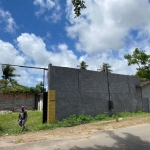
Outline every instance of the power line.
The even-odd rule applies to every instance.
[[[16,65],[8,64],[4,64],[0,63],[0,65],[7,65],[20,67],[28,68],[39,69],[48,70],[48,68],[36,67],[28,66]]]

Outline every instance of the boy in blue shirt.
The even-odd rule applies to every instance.
[[[24,106],[22,106],[18,117],[18,122],[21,127],[22,127],[22,132],[25,128],[25,123],[27,120],[27,113],[24,108]]]

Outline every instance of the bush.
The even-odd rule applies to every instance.
[[[74,115],[76,114],[72,115],[71,116],[67,118],[62,120],[63,121],[58,122],[60,121],[56,122],[60,125],[58,126],[67,127],[68,127],[77,125],[91,122],[94,118],[88,115]]]
[[[95,119],[100,121],[103,120],[108,120],[110,118],[104,114],[100,114],[96,116]]]
[[[8,86],[2,90],[0,91],[3,93],[40,93],[40,90],[38,88],[30,87],[28,87],[19,85],[17,86]]]

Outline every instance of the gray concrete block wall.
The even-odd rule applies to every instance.
[[[142,98],[142,107],[145,112],[149,112],[149,99],[147,98]]]
[[[139,92],[137,88],[134,87],[140,84],[139,77],[133,76],[129,76],[128,78],[128,82],[129,86],[130,94],[132,106],[132,112],[134,112],[138,110],[142,110],[141,103],[141,98],[139,98],[139,93],[137,92]]]
[[[92,92],[99,91],[97,92],[104,91],[102,92],[106,91],[107,93],[108,89],[107,84],[106,85],[107,79],[107,78],[105,74],[106,73],[100,73],[95,71],[81,70],[81,77],[79,81],[80,83],[81,81],[81,92]]]
[[[0,92],[0,110],[8,110],[12,111],[13,110],[14,102],[14,94],[1,94]]]
[[[56,118],[60,119],[68,117],[68,114],[80,114],[80,99],[79,92],[58,92],[57,90],[56,97]]]
[[[142,87],[142,93],[141,93],[143,98],[148,98],[150,101],[150,93],[149,95],[150,91],[150,86],[149,85],[149,84]]]
[[[69,116],[73,114],[83,114],[95,116],[101,113],[106,113],[110,112],[108,108],[109,95],[108,88],[107,77],[106,73],[102,72],[84,70],[55,66],[49,65],[49,80],[48,82],[49,86],[49,90],[56,90],[56,117],[60,120]],[[139,97],[137,93],[136,85],[140,84],[139,78],[132,76],[123,75],[108,73],[108,77],[110,94],[110,100],[112,100],[114,104],[114,108],[113,112],[130,111],[135,111],[141,108],[141,105]]]
[[[81,103],[80,108],[80,113],[78,114],[83,114],[95,116],[98,114],[107,112],[108,108],[108,106],[107,93],[103,92],[105,93],[100,92],[96,92],[92,91],[94,92],[86,92],[82,93],[80,99]]]
[[[130,111],[132,110],[132,106],[130,96],[130,94],[128,82],[128,76],[115,74],[109,73],[108,76],[110,92],[110,100],[112,100],[114,105],[114,107],[113,112]]]
[[[3,93],[5,94],[1,93],[0,94],[0,110],[6,110],[15,111],[19,111],[21,107],[21,106],[25,106],[25,109],[30,110],[31,110],[35,109],[35,94],[27,94],[23,93],[19,94]]]
[[[51,89],[54,89],[58,91],[78,91],[78,71],[76,70],[72,70],[68,68],[54,67],[53,68],[51,73],[52,77]],[[66,84],[67,83],[69,84]]]

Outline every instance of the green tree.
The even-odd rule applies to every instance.
[[[16,70],[13,66],[12,68],[9,64],[7,65],[2,65],[2,71],[3,73],[2,78],[6,80],[9,80],[11,82],[12,81],[12,77],[20,76],[19,77],[21,76],[17,74],[14,74],[15,69]]]
[[[86,70],[88,66],[85,61],[83,61],[80,63],[81,64],[76,67],[80,67],[78,68],[82,69]]]
[[[44,86],[43,82],[40,82],[40,83],[36,85],[36,89],[37,89],[41,92],[39,93],[43,93],[45,90],[44,91]]]
[[[150,71],[148,71],[138,70],[135,75],[136,76],[140,77],[141,82],[142,81],[146,81],[150,79]]]
[[[18,81],[14,79],[10,79],[10,81],[13,87],[14,86],[19,86],[18,82],[16,82]]]
[[[97,69],[97,71],[104,72],[106,72],[106,67],[108,71],[108,72],[112,72],[111,68],[110,70],[111,66],[107,63],[103,63],[103,65],[99,68],[101,69]]]
[[[144,50],[139,50],[137,47],[133,52],[133,53],[131,56],[130,54],[124,55],[124,58],[127,59],[128,63],[128,66],[133,65],[137,64],[136,65],[138,66],[137,71],[135,75],[141,77],[141,78],[145,78],[150,79],[150,55],[146,54]]]
[[[81,15],[81,11],[80,13],[81,9],[87,8],[86,7],[84,3],[86,3],[82,0],[72,0],[72,4],[74,5],[74,10],[76,15],[75,18]]]

